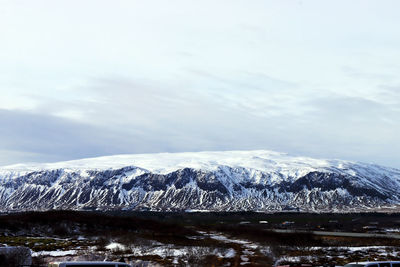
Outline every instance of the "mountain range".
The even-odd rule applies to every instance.
[[[268,212],[283,211],[340,212],[397,210],[400,203],[400,170],[371,164],[338,160],[328,160],[294,156],[282,153],[262,150],[249,151],[200,152],[120,155],[43,164],[20,164],[0,167],[0,212],[59,209],[90,210],[142,210],[165,211],[257,211]]]

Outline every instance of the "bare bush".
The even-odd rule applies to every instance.
[[[32,264],[32,260],[31,253],[29,249],[30,248],[20,247],[3,247],[5,248],[0,248],[0,267],[14,267],[14,266],[18,267],[21,265],[30,265]]]

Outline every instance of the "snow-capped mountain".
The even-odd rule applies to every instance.
[[[294,157],[286,154],[268,151],[226,151],[221,152],[171,153],[110,156],[46,164],[20,164],[0,168],[0,211],[59,209],[125,209],[140,210],[144,209],[157,210],[199,210],[232,211],[244,210],[265,211],[296,210],[309,211],[352,211],[375,210],[385,208],[396,209],[400,203],[400,170],[369,164],[337,160],[323,160],[301,157]]]

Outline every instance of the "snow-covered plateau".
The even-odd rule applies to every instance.
[[[292,210],[322,212],[376,211],[384,209],[398,209],[400,202],[400,170],[377,165],[339,160],[325,160],[291,156],[283,153],[260,151],[237,151],[119,155],[44,164],[22,164],[0,167],[0,211],[45,210],[49,209],[110,210],[114,209],[167,211],[184,210],[237,211],[275,211]]]

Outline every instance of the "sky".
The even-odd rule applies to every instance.
[[[369,162],[400,168],[400,15],[400,2],[396,0],[339,0],[331,1],[309,0],[218,0],[169,0],[130,1],[72,0],[0,0],[0,165],[29,162],[48,162],[117,154],[229,150],[270,150],[311,157]]]

